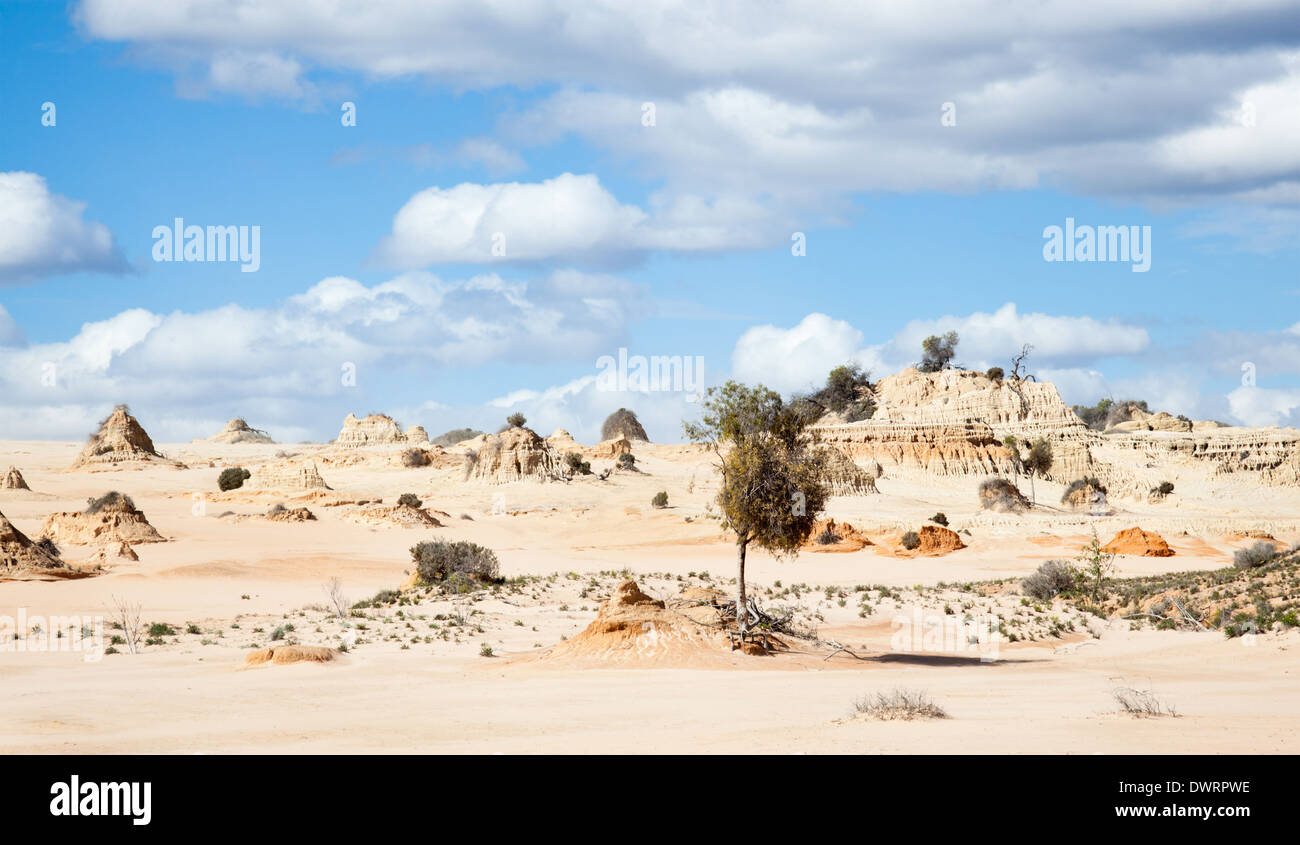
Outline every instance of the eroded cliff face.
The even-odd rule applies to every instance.
[[[1217,476],[1233,474],[1264,485],[1300,485],[1300,431],[1293,429],[1227,427],[1208,422],[1193,423],[1163,414],[1147,415],[1137,424],[1100,433],[1088,429],[1049,383],[989,379],[982,373],[950,370],[926,375],[910,368],[881,380],[875,387],[876,411],[872,419],[848,424],[830,420],[813,428],[815,438],[838,448],[858,462],[875,461],[887,468],[917,469],[940,476],[1010,475],[1015,472],[1011,451],[1002,444],[1008,434],[1023,442],[1044,438],[1052,445],[1053,465],[1046,477],[1060,483],[1096,476],[1114,496],[1143,498],[1159,483],[1189,472]]]
[[[384,444],[406,443],[408,439],[406,435],[392,418],[382,414],[371,414],[359,420],[354,414],[349,414],[345,419],[341,430],[335,441],[335,445],[345,447],[360,447]],[[427,433],[423,441],[427,443]],[[418,433],[424,433],[422,427]],[[411,433],[417,435],[412,428]]]
[[[558,477],[560,470],[560,459],[547,441],[530,429],[514,426],[500,433],[486,436],[482,445],[467,458],[466,479],[491,484],[502,484],[524,480],[546,481]]]

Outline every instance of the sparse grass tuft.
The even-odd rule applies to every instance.
[[[857,699],[853,704],[855,716],[875,720],[883,721],[950,718],[946,712],[929,698],[927,692],[897,688],[890,693],[877,693]]]

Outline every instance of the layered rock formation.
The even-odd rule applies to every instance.
[[[11,466],[0,483],[0,489],[31,490],[26,482],[18,468]]]
[[[0,512],[0,577],[10,577],[20,574],[66,568],[64,563],[31,540],[11,523],[4,515]]]
[[[271,437],[264,431],[252,428],[243,418],[234,418],[228,422],[222,431],[202,442],[230,444],[247,443],[274,443]]]
[[[86,510],[79,512],[58,512],[50,514],[43,523],[40,535],[59,544],[84,545],[109,545],[165,542],[165,538],[149,523],[143,512],[136,508],[130,497],[116,492],[111,492],[90,503]]]
[[[360,420],[353,414],[349,414],[345,419],[339,434],[334,442],[336,446],[349,447],[363,447],[377,445],[408,443],[407,435],[391,417],[383,414],[371,414]],[[416,435],[417,439],[411,442],[427,442],[428,438],[422,427],[414,426],[407,430]],[[421,439],[418,434],[424,434]]]
[[[322,478],[314,461],[310,460],[285,460],[264,465],[252,470],[251,485],[263,490],[332,490]]]
[[[179,467],[179,463],[169,460],[156,450],[153,442],[135,417],[130,415],[126,405],[119,405],[101,424],[99,430],[90,439],[70,469],[107,470],[137,467],[141,465],[163,463]]]
[[[830,416],[811,430],[815,439],[838,448],[855,460],[872,459],[888,468],[915,469],[939,476],[1012,475],[1016,469],[1012,452],[1002,444],[1008,435],[1023,444],[1042,438],[1051,444],[1053,460],[1047,479],[1065,484],[1079,478],[1094,477],[1109,489],[1111,497],[1145,498],[1152,488],[1186,470],[1213,476],[1245,472],[1253,481],[1273,485],[1300,485],[1300,432],[1294,429],[1225,427],[1207,420],[1195,423],[1166,414],[1135,411],[1135,418],[1103,434],[1089,429],[1061,399],[1053,384],[1042,382],[988,379],[983,373],[951,370],[927,374],[911,369],[883,378],[872,390],[877,407],[872,419],[846,425]]]
[[[515,426],[495,435],[487,435],[481,447],[467,457],[467,479],[490,484],[500,484],[523,480],[549,480],[561,476],[560,457],[543,438],[530,429]]]
[[[423,444],[429,442],[429,437],[426,430],[421,425],[415,425],[407,428],[404,433],[405,442],[413,444]]]
[[[883,470],[877,462],[869,459],[867,467],[859,466],[840,450],[831,446],[825,446],[819,451],[826,456],[826,467],[825,478],[831,495],[840,496],[851,496],[878,493],[876,481],[882,474]]]
[[[546,440],[547,444],[558,454],[562,455],[572,451],[579,451],[584,447],[577,442],[567,430],[562,428],[557,428]]]
[[[670,662],[729,651],[727,640],[720,630],[708,627],[667,606],[665,602],[646,595],[633,580],[621,582],[610,598],[600,606],[596,617],[585,630],[558,645],[543,656],[549,659],[574,658],[602,661],[645,663]],[[687,603],[698,605],[699,601],[693,600]]]

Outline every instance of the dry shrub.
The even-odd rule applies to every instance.
[[[920,691],[898,688],[889,693],[878,693],[860,698],[854,702],[854,715],[864,718],[883,721],[927,719],[944,719],[949,718],[948,714],[938,705],[932,701],[924,691]]]

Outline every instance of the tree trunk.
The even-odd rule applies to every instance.
[[[743,635],[748,629],[748,612],[745,579],[745,566],[747,547],[747,540],[738,538],[737,542],[738,552],[737,599],[736,608],[738,629]]]

